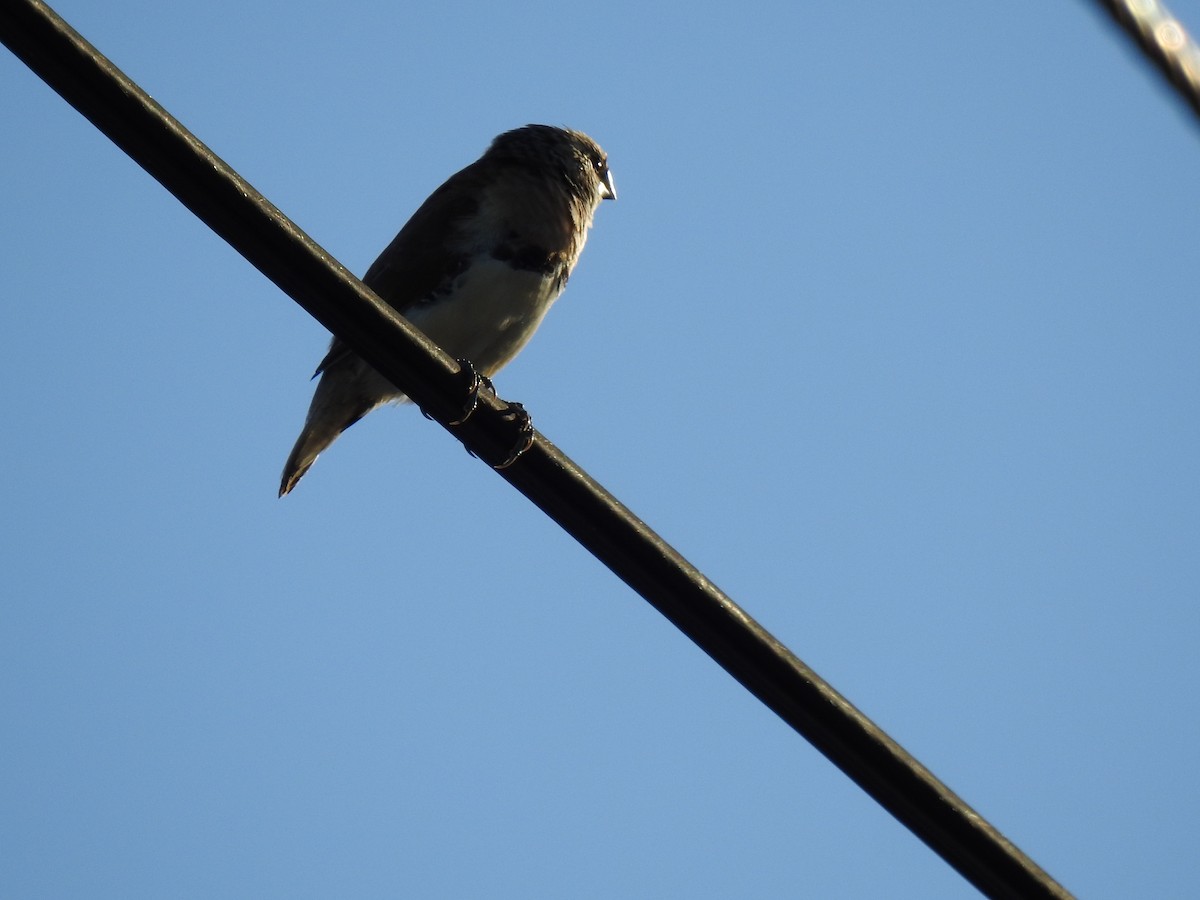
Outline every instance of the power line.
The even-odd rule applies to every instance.
[[[530,450],[501,474],[881,804],[986,895],[1007,898],[1070,897],[1063,888],[750,617],[679,554],[540,434]],[[243,256],[443,425],[461,416],[463,387],[456,364],[372,293],[39,0],[0,0],[0,41]],[[505,404],[484,391],[480,409],[461,427],[450,429],[469,449],[486,459],[503,458],[513,442]]]
[[[1180,21],[1159,0],[1098,0],[1140,48],[1145,56],[1159,69],[1196,114],[1200,116],[1200,50]]]

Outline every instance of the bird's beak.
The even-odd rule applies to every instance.
[[[601,181],[601,199],[617,199],[617,194],[615,188],[615,183],[611,171],[606,171]]]

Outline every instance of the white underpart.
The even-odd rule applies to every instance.
[[[508,262],[482,257],[476,259],[459,279],[452,293],[434,302],[409,310],[406,317],[451,356],[469,359],[482,374],[491,376],[513,359],[531,338],[558,294],[554,279],[537,272],[513,269]]]

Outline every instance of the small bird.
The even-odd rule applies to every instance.
[[[480,159],[449,178],[419,208],[365,274],[363,282],[450,355],[470,362],[485,379],[496,373],[523,349],[565,286],[583,248],[600,200],[617,198],[605,152],[582,132],[544,125],[528,125],[497,136]],[[302,431],[285,465],[278,496],[289,493],[318,457],[342,432],[379,405],[407,400],[406,396],[336,337],[313,377],[320,376]]]

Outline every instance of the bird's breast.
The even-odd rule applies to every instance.
[[[406,317],[451,356],[468,359],[485,375],[495,374],[515,356],[533,335],[545,314],[560,292],[565,278],[565,264],[544,258],[535,259],[527,252],[523,257],[516,250],[511,254],[500,252],[499,257],[491,252],[477,254],[439,297],[409,310]]]

